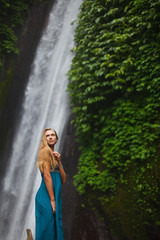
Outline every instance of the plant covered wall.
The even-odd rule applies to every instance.
[[[3,58],[6,54],[13,53],[17,54],[18,53],[18,49],[16,46],[17,38],[15,32],[16,28],[22,25],[24,20],[24,18],[29,11],[30,7],[36,2],[41,2],[44,0],[26,0],[28,1],[22,0],[13,0],[15,1],[9,0],[1,0],[0,3],[0,10],[1,8],[0,17],[0,67],[2,67],[3,63]]]
[[[47,0],[27,0],[29,1],[21,0],[1,0],[0,3],[0,114],[3,115],[2,111],[6,106],[6,102],[9,97],[8,95],[10,87],[13,82],[15,71],[17,64],[17,56],[19,53],[19,46],[22,53],[22,47],[20,47],[20,42],[24,41],[17,38],[21,38],[22,33],[24,24],[28,25],[26,20],[28,16],[29,16],[31,12],[31,8],[37,6],[37,8],[45,2],[50,2]],[[23,37],[27,31],[27,26],[23,35]],[[23,46],[26,44],[24,42]],[[39,32],[39,29],[36,31]],[[32,55],[32,51],[31,53],[30,55]],[[34,41],[33,44],[34,47]]]
[[[147,240],[154,234],[153,228],[159,231],[160,221],[160,216],[159,212],[160,204],[159,164],[160,144],[160,49],[160,2],[156,0],[133,0],[129,1],[121,0],[85,0],[81,6],[75,34],[75,46],[73,50],[75,54],[69,73],[70,82],[68,88],[70,93],[71,105],[75,117],[74,124],[76,128],[77,139],[80,144],[81,155],[79,160],[78,171],[75,177],[75,184],[80,194],[87,195],[88,202],[94,207],[98,207],[104,218],[109,221],[113,229],[122,239]]]

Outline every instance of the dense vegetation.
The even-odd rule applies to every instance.
[[[146,240],[152,238],[153,228],[159,231],[160,221],[160,178],[159,174],[160,134],[160,61],[160,0],[132,0],[128,1],[122,0],[87,0],[82,3],[75,33],[75,46],[73,50],[75,54],[69,73],[70,82],[68,87],[73,111],[75,118],[74,122],[77,138],[80,144],[81,155],[79,161],[78,172],[75,178],[75,184],[80,194],[86,197],[88,203],[97,208],[107,222],[109,221],[114,231],[123,239]]]
[[[0,0],[0,114],[2,114],[2,109],[6,108],[5,107],[6,101],[8,94],[9,89],[14,75],[16,60],[15,56],[19,53],[19,50],[17,44],[17,34],[23,25],[24,21],[29,13],[31,6],[32,6],[37,3],[38,4],[42,2],[49,1],[47,0],[12,0]]]
[[[3,63],[3,58],[6,54],[13,53],[17,54],[18,53],[18,49],[16,45],[17,38],[15,34],[15,31],[17,27],[23,24],[24,18],[28,12],[31,6],[35,2],[42,2],[42,0],[13,0],[15,1],[9,0],[1,0],[0,3],[0,10],[1,8],[0,17],[0,67],[2,67]]]

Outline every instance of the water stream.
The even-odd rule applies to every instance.
[[[60,143],[64,127],[70,115],[70,111],[68,101],[68,93],[66,92],[67,82],[67,78],[66,74],[70,67],[72,56],[71,50],[73,47],[73,38],[74,30],[70,23],[76,19],[81,0],[58,0],[53,6],[53,8],[50,14],[48,25],[37,48],[36,56],[33,64],[32,69],[25,92],[24,100],[22,105],[21,116],[14,139],[11,152],[11,156],[8,162],[8,167],[6,175],[3,180],[3,189],[0,197],[1,207],[0,213],[1,223],[0,225],[1,239],[6,240],[26,239],[26,228],[31,228],[34,235],[35,220],[34,215],[34,197],[40,182],[40,173],[35,165],[38,148],[42,132],[45,127],[51,127],[56,130],[59,136],[59,143]],[[60,144],[58,144],[56,150],[60,151]]]

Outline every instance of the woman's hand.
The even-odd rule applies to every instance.
[[[51,205],[53,210],[53,214],[55,214],[56,210],[55,200],[51,200],[50,203],[51,201]]]
[[[59,166],[61,163],[61,155],[57,152],[53,152],[53,154],[55,157],[58,163]]]

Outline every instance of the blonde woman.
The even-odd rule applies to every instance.
[[[56,131],[50,128],[48,128],[43,131],[43,133],[38,154],[38,160],[37,164],[40,170],[42,178],[41,184],[37,192],[35,200],[36,229],[36,240],[64,240],[63,234],[62,221],[62,212],[61,214],[62,209],[61,188],[61,182],[63,185],[66,181],[66,176],[65,172],[61,163],[61,157],[59,153],[54,151],[54,147],[57,141],[58,141],[58,137]]]

